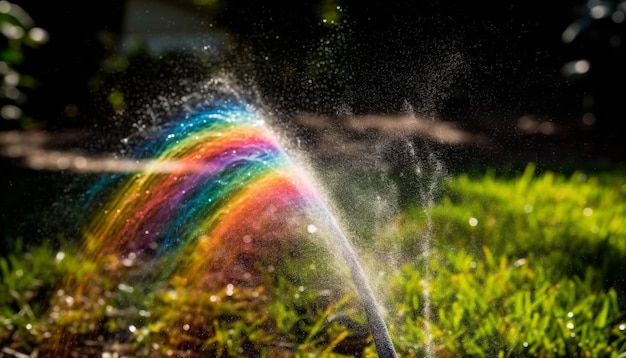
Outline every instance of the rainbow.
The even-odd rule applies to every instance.
[[[238,263],[250,263],[263,254],[261,248],[307,227],[298,218],[318,200],[314,190],[298,172],[259,112],[249,105],[224,103],[210,109],[189,114],[182,120],[164,125],[155,136],[160,140],[151,139],[136,149],[132,155],[151,159],[142,172],[134,173],[115,193],[86,231],[85,254],[89,260],[99,262],[110,256],[116,256],[121,260],[140,257],[149,252],[166,260],[161,277],[177,274],[192,282],[204,281],[199,276],[220,273],[227,280],[241,280],[228,271],[236,269]],[[182,260],[178,255],[184,251],[193,253],[193,257]]]
[[[392,344],[382,318],[378,314],[374,297],[350,244],[309,178],[289,157],[259,112],[251,105],[235,100],[219,102],[208,109],[187,113],[181,120],[162,125],[154,135],[136,148],[132,154],[141,165],[123,181],[87,228],[81,253],[92,269],[77,275],[69,275],[61,289],[57,292],[58,302],[52,304],[52,316],[59,317],[58,311],[69,313],[66,323],[103,308],[94,306],[107,304],[100,298],[127,289],[133,267],[142,266],[134,282],[148,281],[181,286],[190,291],[202,292],[235,284],[252,287],[260,284],[256,270],[264,266],[269,267],[281,260],[297,238],[314,232],[311,227],[328,229],[335,238],[337,251],[345,258],[369,321],[381,357],[395,357]],[[80,330],[61,327],[51,344],[57,356],[67,356],[80,339]],[[95,192],[101,192],[108,185],[100,184],[94,187]]]

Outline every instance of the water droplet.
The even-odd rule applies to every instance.
[[[568,318],[572,318],[574,316],[573,312],[568,312],[567,315]]]
[[[568,322],[566,325],[567,328],[571,330],[572,329],[574,329],[574,324],[572,322]]]
[[[477,226],[478,222],[479,221],[475,218],[473,217],[469,219],[469,225],[473,227]]]

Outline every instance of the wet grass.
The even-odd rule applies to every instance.
[[[537,173],[533,164],[517,175],[503,175],[495,171],[470,176],[458,174],[448,177],[431,210],[411,205],[400,211],[383,226],[361,231],[370,235],[363,240],[363,258],[373,272],[381,272],[373,281],[388,312],[386,317],[396,349],[401,357],[439,356],[506,357],[621,357],[626,350],[626,277],[623,263],[626,259],[626,173],[621,168],[594,174],[576,171],[563,175],[548,171]],[[59,237],[26,247],[21,240],[15,240],[0,260],[0,356],[48,356],[55,349],[55,355],[107,357],[209,356],[222,357],[368,357],[377,356],[354,291],[341,278],[329,279],[336,269],[318,261],[325,253],[300,255],[274,266],[259,267],[253,284],[216,286],[200,291],[187,287],[182,279],[156,284],[149,279],[148,265],[114,265],[100,277],[91,277],[102,291],[82,297],[69,297],[58,289],[61,280],[80,279],[92,263],[81,260],[76,243]],[[107,276],[132,275],[139,277],[132,286],[110,287]],[[431,239],[431,252],[425,256],[421,242],[428,235]],[[304,252],[318,249],[313,246],[300,248]]]

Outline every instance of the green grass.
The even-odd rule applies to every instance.
[[[373,236],[365,239],[365,259],[373,258],[384,275],[373,282],[385,294],[382,301],[388,309],[387,320],[394,344],[401,357],[420,357],[430,353],[438,357],[625,357],[626,348],[626,205],[626,173],[621,169],[590,175],[579,172],[563,175],[547,171],[537,174],[532,164],[520,176],[499,176],[494,170],[482,175],[456,175],[446,179],[441,196],[428,212],[417,206],[405,210],[386,225],[364,230]],[[6,347],[22,353],[46,352],[48,336],[60,327],[76,334],[77,340],[71,351],[100,357],[104,351],[134,356],[199,356],[203,354],[221,357],[376,357],[375,350],[355,295],[338,281],[325,280],[333,271],[321,267],[319,247],[308,247],[315,252],[266,271],[262,285],[251,287],[220,288],[197,293],[174,281],[158,286],[149,283],[130,292],[121,290],[94,298],[91,311],[66,311],[52,315],[58,280],[70,273],[77,277],[90,263],[77,260],[73,246],[65,242],[62,253],[48,244],[25,249],[17,242],[14,250],[0,258],[0,348]],[[426,261],[421,241],[431,239],[431,250]],[[379,257],[401,257],[394,264]]]
[[[547,172],[535,176],[534,165],[529,165],[521,176],[510,178],[499,177],[493,172],[477,177],[462,175],[448,179],[444,196],[430,212],[434,250],[427,266],[409,259],[402,269],[396,273],[392,285],[396,297],[403,298],[393,303],[398,316],[390,318],[398,331],[396,335],[399,350],[407,356],[419,356],[424,338],[423,305],[425,301],[424,288],[420,283],[427,271],[431,279],[429,287],[432,316],[430,327],[434,344],[440,355],[458,356],[572,356],[576,357],[597,356],[617,357],[626,350],[626,285],[624,281],[626,253],[626,177],[621,170],[592,177],[578,172],[568,176]],[[420,209],[408,210],[401,219],[401,230],[394,239],[409,237],[425,227],[427,215]],[[414,243],[403,241],[405,257],[418,256]]]
[[[8,347],[31,351],[41,344],[50,333],[50,323],[46,318],[45,314],[49,307],[49,298],[54,295],[54,291],[59,279],[63,277],[69,272],[80,272],[89,264],[77,262],[73,252],[59,251],[53,249],[49,242],[40,245],[29,249],[25,248],[22,240],[17,240],[13,246],[13,251],[4,257],[0,257],[0,343],[2,347]]]

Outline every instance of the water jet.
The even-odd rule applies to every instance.
[[[316,226],[327,228],[333,248],[343,259],[352,278],[380,357],[396,357],[395,351],[388,331],[369,283],[351,244],[310,175],[288,153],[276,134],[268,128],[267,119],[257,107],[237,95],[221,95],[186,108],[177,121],[163,123],[131,150],[129,155],[137,164],[124,167],[127,173],[118,173],[93,187],[96,193],[116,187],[86,230],[82,251],[82,259],[95,263],[90,271],[78,276],[67,277],[58,292],[52,315],[60,322],[59,315],[87,314],[90,309],[87,297],[112,295],[114,291],[128,296],[140,282],[156,278],[170,285],[174,284],[200,293],[207,287],[226,287],[226,296],[231,296],[236,286],[246,287],[254,285],[258,264],[270,266],[278,259],[276,249],[290,244],[294,233],[311,230],[310,218],[316,219]],[[72,342],[79,340],[79,333],[62,326],[51,340],[57,356],[69,356]],[[132,270],[141,264],[150,266],[150,272]],[[138,329],[133,324],[129,329],[134,334]]]

